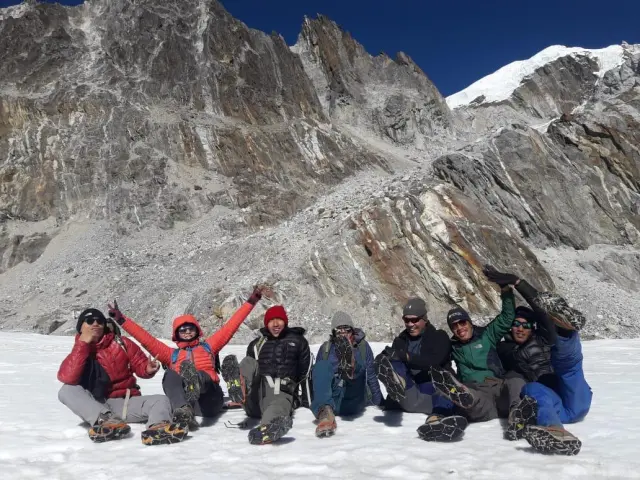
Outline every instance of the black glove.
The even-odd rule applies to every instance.
[[[382,352],[388,357],[390,361],[398,361],[407,362],[407,351],[400,349],[394,349],[390,346],[387,346]]]
[[[489,281],[497,284],[501,287],[505,287],[509,285],[514,285],[519,281],[519,277],[513,274],[507,273],[503,273],[496,270],[493,266],[489,265],[484,265],[483,272]]]
[[[113,305],[109,304],[108,305],[109,308],[108,313],[109,317],[110,317],[116,321],[118,325],[122,326],[126,319],[122,313],[119,309],[118,305],[116,300],[114,300]]]
[[[254,287],[254,289],[251,295],[248,299],[247,302],[255,306],[262,297],[262,288],[260,287]]]

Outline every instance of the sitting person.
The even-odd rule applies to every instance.
[[[501,313],[485,327],[474,325],[468,313],[461,306],[450,310],[447,317],[447,322],[453,334],[452,343],[452,358],[456,364],[458,378],[449,370],[432,368],[431,373],[434,384],[439,391],[450,399],[463,410],[468,419],[475,422],[487,421],[497,418],[507,418],[510,410],[520,403],[520,392],[525,383],[521,377],[505,378],[505,372],[497,354],[497,344],[511,328],[515,317],[515,298],[509,283],[498,283],[501,288],[502,308]],[[518,278],[508,280],[518,283]],[[489,271],[485,267],[485,275]]]
[[[246,356],[239,364],[235,355],[229,355],[224,358],[222,365],[222,375],[227,384],[231,400],[242,405],[247,415],[252,418],[260,418],[260,424],[249,431],[248,437],[251,444],[260,445],[275,442],[287,433],[292,426],[292,418],[294,409],[301,405],[310,405],[310,393],[306,382],[311,364],[309,344],[304,336],[305,330],[299,327],[289,327],[287,313],[281,305],[275,305],[266,310],[264,317],[264,328],[260,329],[261,336],[249,343]],[[298,395],[301,387],[302,398]]]
[[[524,437],[535,449],[547,453],[556,453],[572,455],[580,453],[581,441],[565,429],[562,424],[580,422],[587,414],[591,406],[592,392],[584,377],[580,339],[578,332],[584,325],[586,319],[580,312],[569,307],[561,297],[545,292],[540,293],[528,283],[521,280],[516,288],[531,307],[518,307],[511,331],[498,346],[498,352],[505,368],[512,374],[519,375],[529,383],[521,391],[522,401],[512,413],[514,418],[510,418],[507,438],[514,440]],[[490,278],[510,282],[515,275],[493,271]]]
[[[147,446],[180,442],[188,433],[188,424],[178,421],[173,423],[169,399],[163,395],[142,396],[134,375],[145,379],[153,377],[160,368],[158,363],[149,359],[136,344],[126,338],[121,338],[108,325],[105,316],[98,309],[87,309],[80,314],[77,324],[77,333],[72,351],[62,362],[57,377],[63,384],[58,395],[59,401],[90,425],[89,438],[96,443],[122,438],[130,432],[129,422],[147,422],[147,428],[142,434],[142,442]]]
[[[328,341],[324,342],[319,349],[316,362],[312,369],[313,399],[311,409],[318,420],[315,436],[326,437],[333,435],[337,427],[335,415],[354,415],[364,410],[367,405],[380,405],[382,401],[381,390],[375,373],[373,352],[365,339],[365,333],[359,328],[355,328],[350,316],[343,312],[335,312],[331,323],[332,331]]]
[[[122,328],[139,342],[167,368],[162,383],[164,391],[171,401],[171,405],[174,410],[174,417],[193,426],[197,426],[194,416],[213,417],[223,409],[223,392],[220,386],[216,365],[217,354],[228,343],[262,296],[262,288],[256,287],[249,298],[220,329],[205,339],[202,329],[194,316],[188,314],[174,318],[172,330],[173,334],[172,338],[178,348],[172,348],[154,337],[131,319],[125,317],[119,309],[117,303],[110,307],[109,313]]]
[[[428,414],[426,421],[418,430],[419,437],[428,441],[449,441],[461,437],[467,425],[467,421],[463,416],[453,414],[454,404],[435,390],[430,373],[431,368],[450,368],[451,343],[448,335],[443,330],[437,329],[428,321],[426,304],[421,298],[410,298],[404,307],[402,318],[406,328],[393,342],[391,347],[387,347],[374,359],[378,379],[385,385],[388,396],[385,408],[390,409],[397,408],[407,412]]]

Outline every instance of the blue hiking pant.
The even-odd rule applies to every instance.
[[[439,394],[431,382],[415,383],[410,371],[407,367],[406,363],[399,361],[391,361],[394,371],[405,380],[405,397],[398,402],[401,409],[407,412],[429,414],[434,413],[447,416],[453,414],[454,408],[454,404],[448,399]]]
[[[313,396],[311,407],[312,411],[317,418],[321,406],[329,405],[336,415],[355,415],[365,409],[367,402],[366,370],[362,364],[357,361],[353,379],[345,380],[338,377],[332,363],[328,360],[317,360],[312,370]]]
[[[577,332],[572,332],[571,336],[567,337],[558,336],[556,344],[551,348],[551,362],[558,380],[556,391],[542,384],[534,382],[525,385],[522,390],[521,395],[526,395],[535,399],[538,405],[537,424],[544,426],[560,426],[564,423],[573,423],[583,420],[590,408],[592,399],[592,392],[584,377],[583,366],[583,359],[580,340]]]

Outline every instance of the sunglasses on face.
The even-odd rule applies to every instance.
[[[84,322],[88,325],[93,325],[94,322],[100,325],[104,326],[106,322],[105,321],[105,320],[101,318],[92,317],[84,320]]]
[[[521,327],[527,329],[531,329],[533,328],[533,324],[530,322],[524,322],[516,320],[512,322],[512,327],[516,328],[517,327]]]
[[[468,321],[469,320],[460,320],[456,322],[455,322],[451,325],[451,329],[454,330],[467,325]]]
[[[341,335],[349,334],[352,333],[353,330],[351,328],[347,327],[339,327],[334,330],[336,334]]]
[[[178,328],[178,332],[181,333],[194,332],[196,331],[196,327],[191,325],[183,325]]]
[[[410,323],[415,324],[419,322],[425,318],[421,317],[413,318],[408,318],[404,317],[403,318],[404,323]]]

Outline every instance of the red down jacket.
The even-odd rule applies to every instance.
[[[129,339],[121,337],[124,344],[124,348],[114,340],[114,333],[106,333],[98,343],[88,344],[80,340],[77,334],[72,351],[63,361],[60,366],[57,377],[60,382],[71,385],[79,385],[87,359],[94,357],[105,370],[112,382],[107,390],[107,398],[120,398],[125,397],[127,389],[131,389],[130,396],[140,396],[140,391],[136,385],[134,374],[143,379],[150,378],[154,375],[147,374],[146,370],[148,359],[141,349]]]

